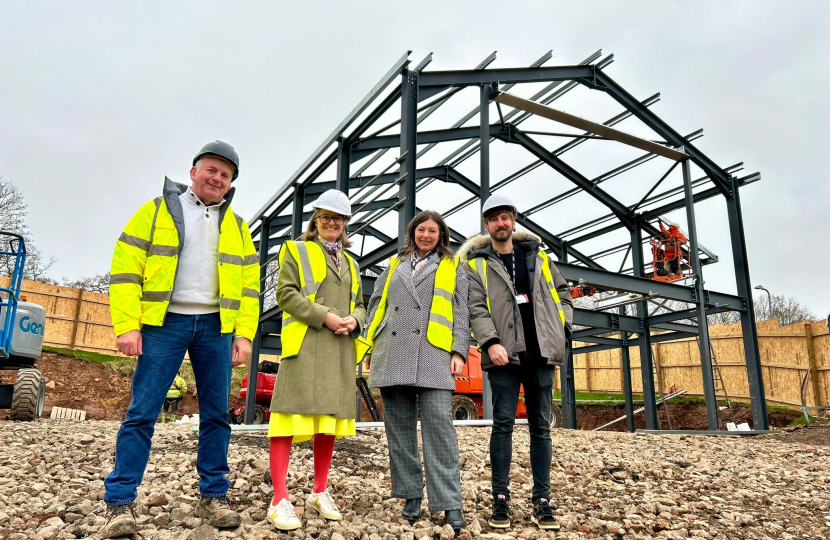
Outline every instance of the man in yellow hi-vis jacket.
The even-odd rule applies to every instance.
[[[218,527],[238,527],[241,516],[230,510],[225,497],[229,487],[227,453],[231,430],[226,419],[232,366],[247,363],[258,324],[259,306],[259,262],[247,224],[231,210],[230,203],[234,193],[231,184],[239,174],[239,157],[232,146],[220,140],[206,144],[193,159],[190,187],[165,179],[163,195],[143,205],[127,224],[116,245],[111,269],[110,304],[118,348],[123,354],[139,356],[132,386],[133,399],[117,437],[114,471],[105,479],[107,520],[100,536],[108,539],[138,532],[132,506],[148,460],[155,421],[184,357],[188,351],[199,391],[200,425],[197,465],[202,499],[195,511]]]

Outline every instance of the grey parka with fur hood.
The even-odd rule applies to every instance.
[[[507,352],[510,364],[520,365],[519,353],[526,350],[521,316],[515,300],[515,290],[498,255],[492,247],[491,238],[486,235],[476,235],[465,242],[457,254],[465,265],[469,281],[469,305],[471,330],[481,346],[497,338]],[[538,255],[541,239],[529,232],[519,231],[512,234],[513,243],[525,253],[528,270],[534,275],[530,282],[536,329],[541,353],[549,365],[562,365],[566,346],[566,333],[544,278]],[[573,316],[573,305],[568,285],[550,258],[546,257],[566,318],[567,333],[571,331]],[[469,261],[478,257],[486,258],[491,314],[487,309],[484,285],[478,273],[468,265]],[[486,350],[482,347],[481,355],[482,369],[486,370],[495,367]]]

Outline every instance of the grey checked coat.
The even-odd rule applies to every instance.
[[[370,368],[370,387],[385,387],[401,385],[446,390],[455,390],[455,380],[450,370],[451,354],[432,345],[427,339],[427,329],[439,259],[434,254],[413,278],[410,257],[403,259],[393,273],[389,288],[385,316],[376,333]],[[460,263],[456,275],[456,288],[453,300],[453,352],[458,352],[466,360],[469,349],[470,335],[468,301],[468,278]],[[377,280],[368,308],[369,315],[365,328],[370,326],[378,307],[389,271],[388,267]]]

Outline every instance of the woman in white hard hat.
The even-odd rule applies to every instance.
[[[380,388],[384,409],[384,418],[388,441],[393,496],[406,500],[401,515],[411,522],[420,520],[425,472],[430,512],[444,512],[445,522],[457,531],[466,526],[463,516],[458,447],[452,412],[452,393],[455,389],[455,376],[462,373],[469,349],[470,335],[468,304],[468,279],[451,250],[449,229],[438,213],[427,210],[417,214],[408,225],[405,244],[378,279],[370,301],[367,339],[374,342],[370,386]],[[418,442],[418,420],[420,414],[424,455],[422,468]]]
[[[286,486],[286,479],[292,443],[314,439],[314,487],[304,506],[329,520],[341,520],[342,515],[326,488],[335,439],[355,435],[355,371],[356,355],[355,340],[364,325],[366,315],[357,263],[343,250],[350,246],[346,233],[346,225],[351,213],[350,202],[345,194],[335,189],[323,193],[314,204],[315,211],[309,222],[307,231],[296,242],[288,241],[282,246],[279,257],[280,270],[276,292],[277,303],[283,310],[281,364],[271,403],[269,428],[271,473],[275,493],[266,518],[280,530],[296,529],[302,525],[294,512]]]

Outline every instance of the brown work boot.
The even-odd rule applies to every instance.
[[[127,536],[137,533],[138,529],[135,517],[135,513],[130,505],[113,505],[107,504],[107,508],[105,516],[107,521],[100,531],[100,537],[105,539],[116,538]]]
[[[196,516],[210,519],[210,524],[218,528],[235,528],[239,526],[241,522],[240,515],[230,509],[226,497],[220,497],[216,498],[202,498],[199,503],[196,509]]]

